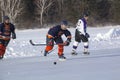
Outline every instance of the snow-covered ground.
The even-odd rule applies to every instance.
[[[43,54],[45,46],[34,46],[30,45],[29,41],[31,38],[34,42],[39,43],[45,43],[46,37],[45,37],[48,30],[49,29],[45,29],[25,30],[21,30],[23,31],[18,30],[16,31],[17,35],[17,39],[16,40],[12,40],[7,48],[6,54],[4,59],[0,61],[0,80],[67,80],[65,79],[72,80],[120,80],[120,75],[119,77],[120,71],[120,26],[106,26],[108,27],[96,28],[88,28],[88,32],[90,35],[89,44],[90,44],[89,48],[90,54],[89,56],[82,55],[83,47],[83,43],[80,43],[77,52],[80,54],[76,56],[69,55],[72,49],[72,45],[74,41],[74,33],[75,29],[73,28],[68,29],[71,31],[73,38],[71,43],[69,47],[65,47],[64,52],[65,56],[67,57],[67,61],[63,62],[59,62],[58,59],[57,53],[57,49],[55,50],[46,57],[43,56]],[[54,66],[53,62],[57,62],[56,66],[55,64]],[[54,46],[55,49],[58,46]],[[66,39],[63,35],[64,40]]]

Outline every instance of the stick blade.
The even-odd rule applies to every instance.
[[[29,40],[30,44],[34,46],[35,44],[31,41],[33,40]]]

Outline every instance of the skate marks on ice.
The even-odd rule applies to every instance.
[[[120,50],[120,49],[107,49],[103,50],[90,50],[90,54],[89,55],[85,55],[81,52],[76,55],[69,55],[67,58],[67,60],[82,59],[90,59],[99,58],[103,58],[116,57],[120,57],[120,52],[119,54]],[[66,54],[66,56],[67,56],[67,55]]]

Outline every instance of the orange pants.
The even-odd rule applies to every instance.
[[[64,46],[62,45],[58,45],[58,54],[59,56],[63,54],[64,48]],[[45,50],[48,52],[53,49],[53,46],[51,46],[47,45]]]
[[[6,47],[2,44],[0,44],[0,56],[3,57],[5,53]]]

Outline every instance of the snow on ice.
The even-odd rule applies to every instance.
[[[114,28],[110,29],[107,33],[104,34],[100,33],[96,34],[98,35],[93,39],[98,41],[105,40],[118,39],[120,38],[120,28]]]

